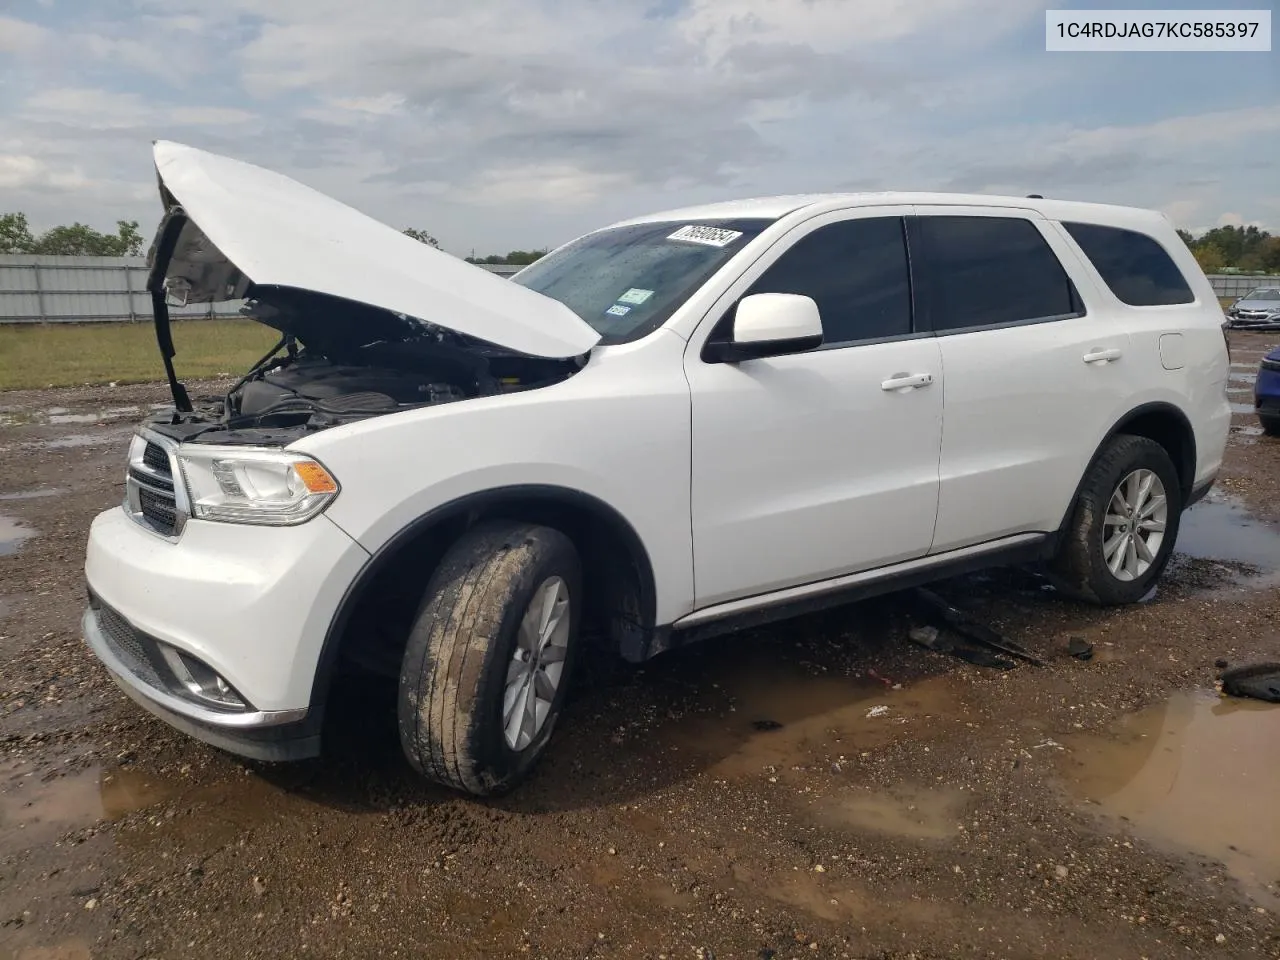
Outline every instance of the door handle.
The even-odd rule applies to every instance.
[[[1095,348],[1083,356],[1083,361],[1088,364],[1099,364],[1112,362],[1121,358],[1122,354],[1121,350],[1117,348]]]
[[[887,392],[909,390],[930,385],[933,381],[933,375],[926,373],[913,375],[905,374],[896,374],[892,377],[883,381],[880,388]]]

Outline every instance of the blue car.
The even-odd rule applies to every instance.
[[[1273,436],[1280,436],[1280,347],[1269,353],[1261,362],[1255,385],[1255,407],[1262,427],[1266,434]]]

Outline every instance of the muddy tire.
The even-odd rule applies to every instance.
[[[404,752],[415,769],[432,781],[479,796],[498,795],[511,789],[527,775],[546,748],[563,705],[576,652],[582,602],[580,562],[572,542],[556,529],[504,520],[474,526],[445,554],[430,581],[406,645],[400,674],[398,704],[400,738]]]
[[[1280,417],[1264,416],[1259,415],[1259,419],[1261,427],[1264,433],[1269,436],[1280,436]]]
[[[1182,508],[1181,486],[1175,466],[1164,448],[1148,438],[1121,434],[1113,438],[1088,472],[1050,569],[1058,588],[1072,597],[1101,605],[1134,604],[1144,597],[1165,569],[1176,542]]]

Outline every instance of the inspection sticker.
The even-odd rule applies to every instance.
[[[630,288],[623,294],[617,298],[618,302],[623,304],[640,305],[644,303],[653,295],[654,291],[638,288]]]
[[[631,307],[616,303],[605,311],[607,315],[618,316],[620,317],[625,315],[630,312]]]
[[[742,236],[742,232],[721,228],[699,225],[685,225],[666,239],[690,242],[717,247],[724,247]]]

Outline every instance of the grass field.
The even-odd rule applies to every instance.
[[[151,323],[104,323],[52,325],[0,325],[0,390],[27,389],[107,383],[134,383],[164,380],[164,369]],[[175,366],[179,377],[192,379],[241,374],[279,338],[276,332],[251,320],[230,319],[174,322],[173,337],[176,349]]]
[[[164,380],[164,372],[153,329],[149,322],[51,325],[0,325],[0,390],[29,389],[107,383],[138,383]],[[230,319],[174,322],[173,336],[177,352],[175,364],[179,377],[192,379],[241,374],[270,347],[278,335],[267,327],[249,320]],[[1222,298],[1223,307],[1234,301]]]

